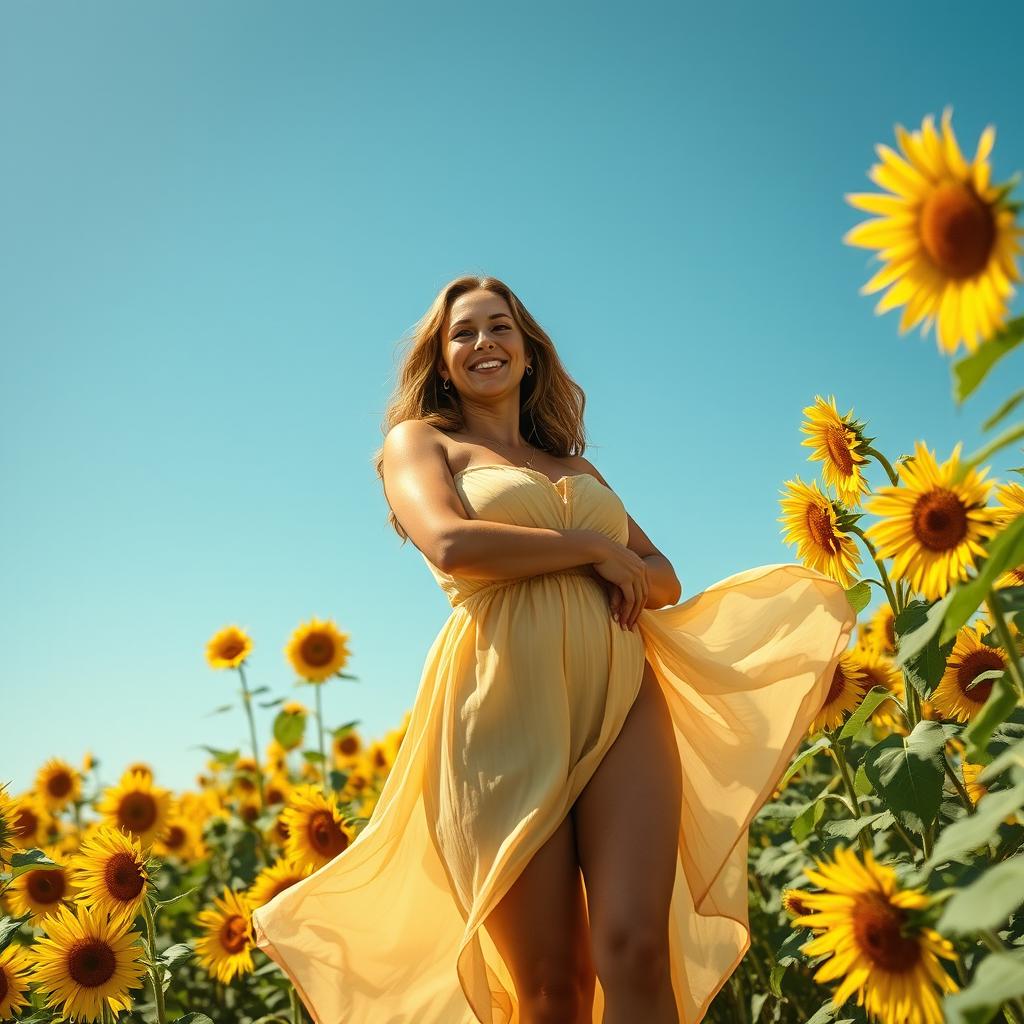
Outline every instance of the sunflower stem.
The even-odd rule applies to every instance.
[[[884,468],[893,486],[899,486],[899,476],[882,453],[876,449],[870,446],[866,446],[861,449],[862,453],[870,456],[876,459]]]
[[[292,1016],[292,1024],[304,1024],[304,1019],[297,993],[293,984],[289,988],[289,993]]]
[[[860,528],[854,525],[850,525],[849,530],[861,539],[879,570],[881,580],[894,615],[898,615],[902,610],[902,606],[895,593],[891,581],[885,568],[883,560],[879,559],[875,547]]]
[[[948,754],[943,750],[943,767],[954,786],[958,794],[968,813],[972,814],[976,813],[976,809],[965,787],[949,762]]]
[[[316,700],[316,706],[317,728],[320,758],[320,766],[323,791],[326,798],[330,799],[332,795],[329,789],[329,783],[325,751],[321,691],[323,683],[314,683]]]
[[[910,835],[899,822],[894,817],[893,824],[894,829],[906,846],[911,854],[915,856],[921,851],[918,845],[914,843]]]
[[[1020,655],[1013,641],[1008,624],[999,605],[995,589],[990,587],[985,602],[995,624],[997,633],[1007,656],[1009,671],[1019,698],[1024,698],[1024,666],[1022,666]]]
[[[248,721],[257,783],[259,791],[259,800],[261,813],[266,811],[264,784],[260,754],[257,742],[254,718],[251,705],[251,694],[247,685],[243,666],[239,664],[238,669],[243,687],[243,701]]]
[[[154,990],[157,1013],[158,1024],[166,1024],[166,1014],[162,978],[162,969],[157,958],[155,938],[155,926],[153,912],[148,897],[142,904],[144,913],[149,951],[150,969],[152,983]]]
[[[844,787],[848,794],[855,817],[859,819],[863,817],[858,798],[846,759],[845,755],[840,744],[836,741],[827,748],[832,754],[837,764]],[[871,845],[863,829],[859,829],[858,834],[858,841],[864,854],[871,852]]]

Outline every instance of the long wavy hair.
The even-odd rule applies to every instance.
[[[436,366],[443,361],[442,330],[455,300],[466,292],[482,288],[504,298],[522,334],[527,355],[532,355],[533,373],[523,377],[520,383],[520,433],[532,444],[557,458],[583,454],[587,448],[583,417],[586,400],[583,390],[568,374],[550,338],[507,284],[491,276],[465,275],[445,284],[406,340],[409,347],[400,364],[397,385],[387,405],[381,430],[385,438],[393,426],[410,419],[424,420],[441,431],[465,430],[461,401],[455,386],[445,390]],[[409,538],[389,505],[388,521],[404,542]],[[383,490],[383,446],[374,453],[374,465]]]

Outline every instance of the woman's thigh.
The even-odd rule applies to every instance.
[[[681,807],[681,771],[678,752],[666,699],[646,659],[640,690],[619,733],[573,807],[578,856],[586,886],[593,957],[600,977],[603,960],[628,955],[641,962],[655,962],[663,966],[667,955],[667,922],[676,866]]]
[[[513,977],[520,998],[533,999],[543,994],[570,1001],[574,997],[592,998],[594,971],[591,963],[585,904],[571,815],[567,816],[543,846],[539,848],[512,886],[485,921],[486,928]]]

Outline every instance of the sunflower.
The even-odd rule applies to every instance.
[[[362,752],[363,746],[361,738],[357,730],[350,728],[343,733],[332,738],[332,750],[336,765],[340,767],[351,762]]]
[[[181,808],[169,816],[165,832],[153,842],[153,855],[160,857],[172,857],[183,863],[189,864],[207,857],[207,850],[203,839],[200,821]]]
[[[854,584],[859,558],[853,539],[844,531],[850,523],[846,513],[837,512],[831,500],[821,493],[815,481],[805,485],[798,477],[785,483],[788,494],[779,501],[784,513],[778,520],[786,527],[785,543],[797,543],[798,556],[805,564],[837,580],[846,588]]]
[[[937,992],[953,993],[959,988],[936,958],[957,959],[951,943],[927,926],[912,924],[907,913],[928,907],[928,897],[919,890],[899,890],[893,868],[877,863],[870,851],[865,851],[863,864],[852,851],[837,847],[833,863],[816,860],[815,868],[803,868],[805,875],[823,892],[801,892],[801,900],[812,912],[795,917],[791,924],[821,930],[800,949],[809,956],[831,954],[817,969],[813,979],[819,983],[843,978],[831,1001],[836,1009],[856,992],[858,1004],[876,1019],[912,1024],[940,1024],[944,1019]]]
[[[130,924],[140,912],[148,892],[153,884],[147,862],[138,839],[122,831],[104,825],[83,842],[80,852],[74,862],[77,882],[81,890],[80,901],[91,907],[99,913],[107,913],[113,918],[126,917]]]
[[[11,907],[17,917],[29,913],[40,919],[56,913],[65,901],[74,901],[76,886],[72,877],[71,866],[67,858],[53,845],[46,845],[40,848],[46,856],[60,866],[56,868],[40,867],[23,873],[14,878],[8,891]]]
[[[265,758],[265,770],[270,774],[281,772],[287,771],[287,759],[288,749],[283,746],[277,739],[272,738],[266,747]]]
[[[206,656],[209,666],[215,669],[236,668],[243,664],[252,650],[252,640],[243,630],[233,624],[217,632],[207,643]]]
[[[81,773],[87,774],[93,770],[99,763],[91,751],[86,751],[82,759]]]
[[[298,866],[310,865],[314,871],[326,864],[346,849],[355,837],[351,829],[343,823],[341,815],[334,801],[329,801],[316,785],[307,784],[295,787],[281,816],[288,831],[285,847],[285,856]]]
[[[225,886],[222,897],[214,898],[214,906],[200,911],[196,918],[205,933],[195,940],[195,952],[200,963],[207,972],[224,984],[230,983],[232,978],[250,973],[254,967],[252,958],[253,938],[251,926],[251,911],[244,897]]]
[[[0,788],[0,867],[6,862],[14,848],[15,834],[15,803],[7,792],[7,783],[1,783]]]
[[[244,798],[248,798],[260,791],[257,781],[257,766],[255,761],[252,757],[243,755],[237,758],[233,766],[233,775],[230,786],[233,793]]]
[[[987,556],[984,541],[997,532],[997,511],[986,506],[991,483],[982,479],[988,470],[971,468],[961,482],[955,482],[962,443],[957,443],[949,459],[941,467],[925,443],[917,441],[913,458],[900,462],[898,468],[903,486],[881,488],[866,504],[867,511],[883,518],[868,527],[864,534],[877,545],[878,558],[893,557],[890,578],[907,579],[913,589],[930,601],[943,597],[954,583],[968,579],[968,567],[973,567],[975,558]]]
[[[286,803],[292,786],[286,774],[280,772],[272,775],[265,782],[265,801],[268,805]]]
[[[962,723],[970,722],[981,711],[991,692],[995,678],[986,679],[972,686],[977,676],[992,670],[1004,671],[1008,665],[1005,653],[1001,648],[986,646],[981,640],[992,627],[982,619],[973,625],[965,625],[959,629],[942,677],[929,699],[933,707],[944,719],[954,719]]]
[[[151,766],[147,762],[141,761],[129,763],[122,774],[122,778],[136,772],[140,773],[150,780],[154,779],[154,772]]]
[[[906,701],[906,697],[903,675],[891,659],[874,646],[869,645],[852,649],[850,653],[851,660],[864,672],[866,688],[881,687],[889,691],[902,704]],[[887,732],[904,731],[907,723],[892,701],[886,700],[871,713],[870,720]]]
[[[976,805],[988,792],[988,787],[978,781],[978,777],[984,769],[983,765],[961,760],[961,772],[966,791],[972,803]],[[1013,812],[1003,819],[1004,823],[1013,827],[1017,822],[1018,814]]]
[[[104,1005],[115,1013],[131,1010],[132,999],[128,991],[142,987],[146,969],[141,959],[144,954],[137,931],[131,930],[127,921],[114,922],[80,904],[73,913],[65,907],[44,922],[46,937],[37,940],[32,951],[34,964],[32,978],[48,995],[47,1007],[60,1007],[61,1014],[79,1021],[99,1022],[102,1018]]]
[[[884,655],[891,657],[896,654],[896,641],[894,621],[895,617],[891,605],[887,602],[883,602],[874,612],[868,622],[865,640],[868,645],[874,648]]]
[[[37,772],[35,786],[36,791],[43,805],[51,812],[59,810],[81,797],[81,777],[77,770],[62,759],[54,757],[49,759]]]
[[[782,891],[780,898],[781,908],[791,917],[806,915],[809,911],[809,909],[803,900],[806,890],[795,888],[787,888]]]
[[[285,858],[281,858],[258,874],[247,893],[247,898],[252,910],[267,904],[277,895],[311,874],[313,869],[309,864],[299,866],[293,864]]]
[[[13,945],[0,951],[0,1020],[10,1020],[18,1010],[29,1005],[29,1000],[24,996],[30,984],[28,974],[30,967],[30,961],[24,951]]]
[[[321,683],[339,672],[347,662],[349,654],[347,647],[348,634],[340,631],[332,620],[320,621],[315,617],[295,629],[285,649],[287,659],[297,674],[307,681]]]
[[[1023,232],[1015,225],[1015,207],[1005,198],[1013,185],[991,186],[988,158],[995,140],[995,128],[989,125],[980,137],[973,161],[968,165],[960,151],[951,126],[951,107],[943,111],[940,138],[930,114],[923,119],[921,132],[908,132],[897,123],[896,132],[904,157],[882,144],[875,148],[883,162],[872,166],[869,177],[889,194],[855,193],[845,195],[851,206],[880,216],[857,225],[843,236],[846,244],[880,250],[878,257],[886,263],[859,291],[866,295],[892,285],[874,308],[877,315],[904,304],[899,330],[901,335],[925,318],[922,338],[936,319],[939,352],[955,353],[962,340],[970,353],[999,329],[1007,318],[1007,301],[1014,293],[1013,281],[1020,281],[1014,254],[1022,250],[1016,238]]]
[[[874,439],[864,436],[865,424],[852,418],[853,409],[841,416],[838,412],[834,395],[827,400],[815,395],[814,405],[806,407],[803,411],[807,419],[801,424],[801,432],[810,435],[800,443],[814,450],[808,459],[823,461],[822,471],[826,484],[834,488],[840,500],[852,507],[860,504],[861,496],[871,490],[863,470],[869,460],[862,452]]]
[[[808,734],[814,734],[823,729],[835,729],[842,724],[847,714],[855,710],[862,700],[869,687],[866,672],[857,662],[851,652],[843,652],[839,657],[831,681],[829,689],[822,706],[808,730]]]
[[[1024,512],[1024,486],[1015,482],[1008,482],[996,486],[995,498],[999,517],[998,521],[1001,528],[1007,526]],[[1019,586],[1024,586],[1024,563],[1005,570],[993,583],[995,589]]]
[[[9,819],[11,823],[13,844],[23,849],[35,848],[46,844],[52,830],[52,819],[39,799],[34,793],[25,793],[11,800],[9,807]]]
[[[139,839],[144,850],[164,831],[171,811],[171,796],[168,790],[154,785],[143,773],[136,771],[125,774],[117,786],[109,788],[104,792],[98,806],[99,811],[115,829],[123,828]]]

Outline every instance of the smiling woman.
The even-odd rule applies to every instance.
[[[766,565],[733,574],[682,604],[675,569],[628,513],[622,499],[584,455],[583,394],[562,366],[551,340],[507,286],[493,278],[466,277],[447,285],[421,323],[404,364],[377,461],[395,530],[413,541],[453,608],[428,652],[404,738],[367,825],[347,847],[252,913],[255,942],[286,971],[316,1023],[522,1024],[640,1020],[654,1024],[697,1024],[750,945],[746,877],[747,825],[773,790],[828,692],[856,617],[839,583],[800,565]]]

